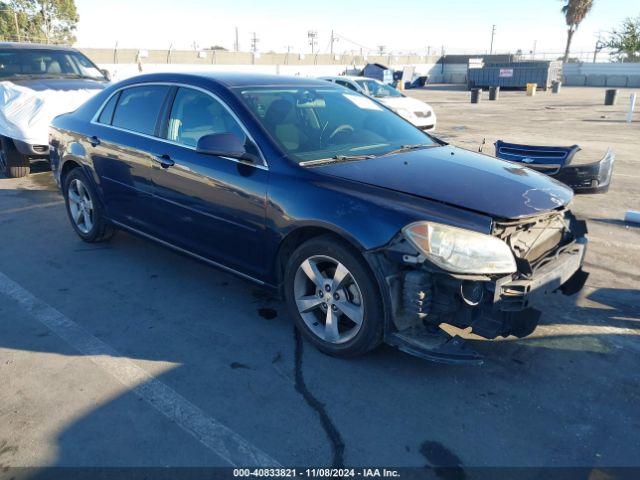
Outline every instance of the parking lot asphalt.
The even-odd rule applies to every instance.
[[[315,465],[460,466],[461,470],[474,466],[640,466],[640,342],[640,227],[622,221],[626,209],[640,210],[640,122],[623,123],[628,91],[621,90],[619,105],[605,108],[603,88],[564,88],[558,96],[541,92],[531,99],[522,92],[502,92],[500,102],[469,104],[469,93],[449,86],[433,86],[408,93],[431,103],[438,116],[438,134],[451,143],[476,150],[485,137],[485,152],[491,154],[494,139],[545,144],[580,144],[584,161],[596,160],[611,145],[618,154],[610,193],[576,198],[573,210],[588,221],[591,236],[586,268],[592,273],[583,292],[573,297],[553,296],[544,311],[543,323],[531,338],[472,342],[487,357],[484,366],[451,366],[429,363],[384,346],[367,356],[346,361],[324,356],[296,336],[283,304],[252,284],[125,233],[119,233],[109,244],[84,244],[72,231],[50,173],[42,170],[25,179],[0,179],[0,466],[221,466],[271,462],[283,465]]]

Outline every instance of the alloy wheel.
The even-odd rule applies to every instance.
[[[86,186],[79,179],[74,179],[70,182],[67,194],[71,216],[77,228],[83,233],[87,234],[92,230],[94,222],[94,210],[92,201]]]
[[[361,329],[364,319],[364,303],[361,291],[355,279],[351,273],[342,263],[328,256],[319,255],[310,257],[301,263],[296,273],[294,281],[294,297],[299,312],[303,320],[312,333],[322,340],[330,343],[337,344],[345,343],[354,338]]]

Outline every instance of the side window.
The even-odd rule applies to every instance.
[[[187,146],[194,147],[202,136],[218,133],[233,133],[246,142],[246,137],[241,127],[224,106],[218,101],[209,95],[197,90],[186,88],[179,88],[173,103],[169,120],[167,132],[167,139]]]
[[[109,125],[111,124],[113,118],[113,114],[121,92],[119,92],[112,96],[104,107],[98,118],[98,123]]]
[[[340,85],[348,88],[354,91],[357,91],[357,88],[350,83],[345,81],[340,80],[336,80],[336,83]]]
[[[169,88],[170,87],[159,85],[131,87],[122,91],[113,116],[112,125],[118,127],[137,132],[149,135],[154,135],[157,119]]]

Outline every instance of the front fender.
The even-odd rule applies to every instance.
[[[427,220],[490,234],[492,222],[490,217],[455,207],[394,191],[357,182],[322,176],[292,176],[275,174],[271,178],[266,222],[269,238],[267,242],[267,258],[277,258],[279,248],[285,238],[297,229],[313,227],[334,233],[349,242],[363,253],[386,245],[407,225],[416,221]]]

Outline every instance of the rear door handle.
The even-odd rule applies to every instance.
[[[175,161],[172,160],[169,155],[164,154],[162,155],[158,155],[154,156],[154,161],[159,164],[162,168],[166,169],[174,165],[175,165]]]
[[[99,146],[101,142],[99,138],[95,135],[88,138],[89,143],[94,147],[95,147]]]

